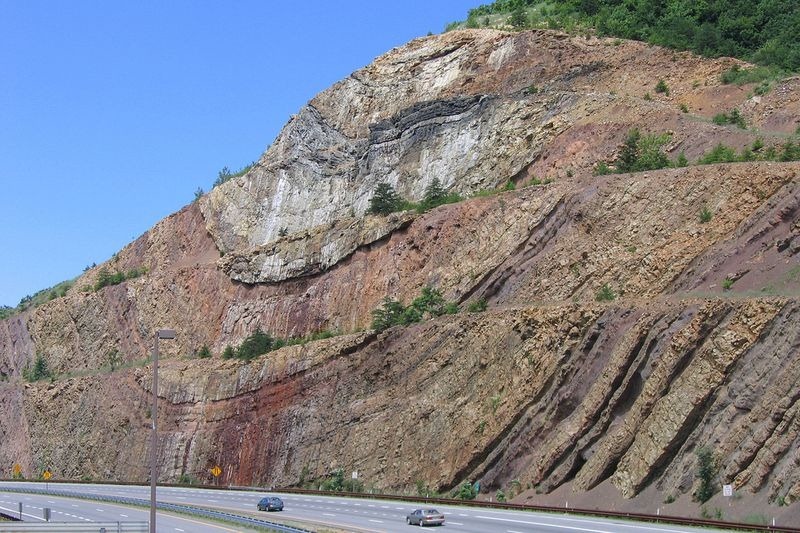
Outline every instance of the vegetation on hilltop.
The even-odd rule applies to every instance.
[[[599,35],[638,40],[679,50],[689,50],[708,57],[732,56],[783,69],[794,71],[800,70],[800,3],[794,0],[645,0],[497,0],[492,3],[480,6],[469,11],[466,21],[449,24],[447,30],[459,27],[547,28],[568,30],[593,28]]]

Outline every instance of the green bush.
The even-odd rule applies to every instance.
[[[712,120],[714,124],[720,125],[724,125],[729,124],[735,125],[742,129],[746,129],[747,125],[744,119],[738,110],[734,108],[730,113],[720,113],[714,116]]]
[[[703,206],[700,211],[699,215],[699,219],[701,223],[705,223],[709,222],[712,218],[713,217],[713,213],[711,211],[707,206]]]
[[[242,342],[236,350],[236,357],[247,361],[251,360],[272,350],[274,339],[268,334],[264,332],[259,328]]]
[[[140,276],[146,273],[146,268],[136,269],[137,268],[132,269],[127,273],[120,271],[111,272],[108,268],[104,266],[98,272],[97,278],[93,288],[95,292],[105,287],[119,284],[129,279],[132,279]]]
[[[614,163],[616,173],[630,172],[636,172],[666,168],[672,165],[663,150],[664,145],[669,141],[670,135],[666,133],[659,135],[642,135],[638,129],[634,128],[629,131],[621,148],[620,153]],[[599,175],[612,173],[611,169],[603,162],[599,162],[595,168],[595,174]]]
[[[53,378],[49,369],[47,361],[41,353],[37,353],[33,366],[26,367],[23,371],[23,379],[29,382],[40,381],[38,380]]]
[[[467,500],[472,500],[476,498],[477,492],[474,486],[470,482],[465,482],[453,493],[453,497],[458,499]]]
[[[204,344],[196,353],[197,358],[210,358],[211,356],[211,352],[208,346],[209,345]]]
[[[468,12],[467,27],[480,26],[480,17],[511,15],[522,10],[526,11],[527,23],[532,26],[577,31],[591,26],[599,35],[639,40],[679,50],[688,50],[710,57],[733,56],[793,71],[800,69],[800,12],[792,0],[755,0],[744,2],[706,2],[701,5],[681,0],[564,0],[541,7],[541,0],[497,0],[491,3],[478,6]]]
[[[415,298],[407,308],[401,301],[388,297],[383,298],[381,307],[372,311],[372,329],[379,332],[396,325],[408,325],[421,321],[427,317],[435,317],[447,314],[454,314],[459,310],[456,302],[446,302],[439,290],[424,286],[419,297]]]
[[[659,79],[659,80],[655,87],[655,92],[664,94],[669,97],[670,91],[666,83],[663,79]]]
[[[703,155],[699,160],[699,164],[705,164],[726,163],[735,162],[738,160],[737,155],[734,149],[720,143],[708,153]]]
[[[222,359],[231,359],[235,357],[236,353],[234,349],[231,345],[227,345],[223,351],[221,355]]]
[[[782,147],[782,151],[779,157],[779,161],[785,162],[792,161],[800,160],[800,144],[796,144],[791,141],[787,141]]]
[[[708,448],[702,447],[697,449],[696,453],[697,459],[697,466],[696,477],[700,480],[700,484],[695,494],[695,498],[701,503],[705,503],[713,496],[714,492],[713,478],[716,476],[716,466],[712,451]]]
[[[730,278],[726,277],[722,282],[722,286],[723,290],[727,291],[731,289],[734,283],[734,280]]]
[[[486,310],[488,305],[485,298],[482,298],[470,303],[468,307],[468,312],[473,313],[482,312]]]
[[[254,161],[247,165],[246,165],[235,172],[233,172],[226,166],[221,169],[218,173],[218,176],[214,183],[213,182],[212,188],[216,187],[234,178],[242,176],[251,170],[255,166],[256,162]]]
[[[598,292],[595,297],[596,301],[613,301],[617,297],[613,290],[609,286],[607,283],[602,286]]]
[[[402,199],[392,186],[384,181],[376,185],[375,193],[370,200],[370,206],[368,210],[369,214],[387,215],[400,210],[403,205]]]

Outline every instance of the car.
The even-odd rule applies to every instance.
[[[427,525],[443,525],[445,521],[444,515],[435,509],[429,508],[425,509],[417,509],[407,515],[406,520],[407,524],[412,525],[426,526]]]
[[[283,501],[278,497],[263,497],[259,502],[257,506],[259,511],[282,511],[284,507]]]

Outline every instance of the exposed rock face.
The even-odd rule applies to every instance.
[[[210,466],[221,464],[224,483],[288,485],[322,477],[335,468],[357,469],[369,485],[392,490],[448,489],[468,479],[480,479],[486,491],[518,483],[547,493],[568,486],[579,492],[610,484],[627,499],[652,489],[673,497],[693,493],[696,449],[709,446],[719,461],[719,480],[766,498],[800,499],[800,379],[799,260],[800,163],[750,162],[593,177],[594,164],[613,160],[628,129],[671,134],[670,157],[683,151],[691,161],[720,142],[741,148],[762,137],[767,147],[782,144],[800,115],[797,79],[787,79],[757,102],[744,89],[719,85],[718,76],[733,60],[709,61],[636,43],[577,38],[549,32],[464,31],[411,41],[319,95],[292,119],[253,169],[158,224],[105,266],[115,271],[146,267],[146,275],[97,291],[83,291],[97,277],[97,269],[85,274],[67,296],[0,323],[0,463],[21,463],[29,474],[47,466],[60,477],[145,480],[151,370],[143,366],[155,329],[174,326],[179,338],[162,343],[160,478],[173,481],[184,473],[206,481]],[[368,330],[372,313],[387,295],[409,303],[426,286],[436,287],[463,312],[378,334]],[[484,194],[420,214],[410,211],[382,218],[364,214],[377,182],[389,182],[408,200],[419,200],[434,179],[465,197],[513,182],[517,190]],[[218,355],[259,328],[285,338],[327,329],[344,335],[274,351],[249,363],[222,360]],[[58,376],[53,382],[24,383],[20,374],[39,352]],[[759,131],[714,126],[707,117],[737,107]],[[670,97],[641,98],[662,72],[669,72]],[[465,312],[479,298],[490,304],[486,313]],[[209,360],[190,357],[205,344],[216,355]],[[617,297],[611,304],[595,301],[602,290]],[[128,366],[111,370],[117,356]]]

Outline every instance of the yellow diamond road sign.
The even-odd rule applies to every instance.
[[[49,480],[52,476],[51,472],[49,470],[45,470],[42,475],[42,476],[45,480]]]
[[[15,476],[19,476],[21,473],[22,469],[20,464],[19,463],[15,463],[13,467],[13,475]]]
[[[211,470],[211,472],[214,477],[218,477],[221,473],[222,471],[219,466],[214,466]]]

